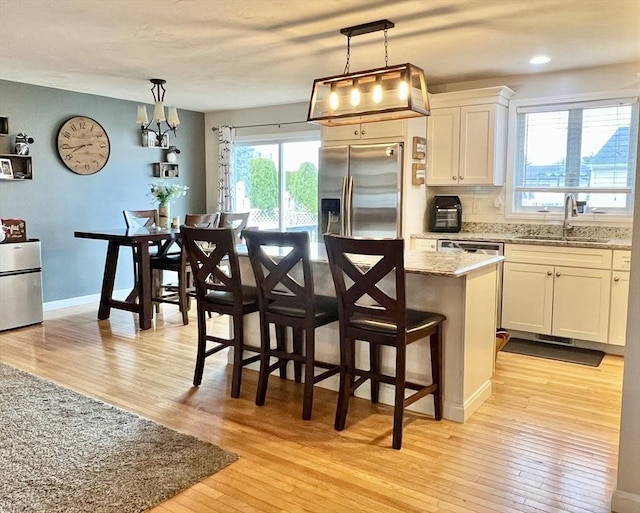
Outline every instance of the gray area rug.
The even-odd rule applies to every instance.
[[[237,456],[196,438],[176,432],[160,425],[0,363],[0,513],[127,513],[140,512],[169,498],[237,460]]]
[[[605,353],[600,351],[568,346],[567,347],[543,342],[532,341],[515,338],[511,338],[501,350],[505,352],[514,353],[543,358],[596,367],[600,365]]]

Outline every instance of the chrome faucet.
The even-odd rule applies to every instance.
[[[573,193],[568,193],[565,199],[564,206],[564,215],[562,228],[563,230],[562,236],[566,237],[572,232],[574,227],[569,221],[569,212],[571,212],[571,217],[577,217],[578,214],[577,211],[576,199]]]

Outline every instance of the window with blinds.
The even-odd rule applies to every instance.
[[[631,215],[638,143],[638,103],[635,99],[528,106],[522,106],[517,109],[514,182],[514,212],[550,212],[562,210],[567,193],[573,193],[577,200],[586,202],[584,212]]]

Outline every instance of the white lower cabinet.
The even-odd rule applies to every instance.
[[[606,343],[608,339],[609,316],[611,272],[606,270],[560,267],[556,267],[554,271],[554,284],[552,324],[552,335]]]
[[[502,326],[509,329],[550,335],[552,327],[553,291],[553,266],[514,263],[504,262],[503,274],[502,319]]]
[[[628,306],[629,286],[629,272],[625,271],[612,271],[611,294],[610,324],[609,329],[609,343],[616,345],[625,345],[626,337],[626,330]]]
[[[611,250],[600,250],[564,251],[560,248],[532,247],[530,252],[523,245],[510,252],[508,244],[505,251],[507,260],[504,265],[502,319],[503,328],[548,335],[607,343],[609,339],[610,294],[611,286]],[[579,263],[580,259],[591,262],[601,269],[553,265],[553,260]],[[528,260],[539,262],[535,264],[523,263]]]

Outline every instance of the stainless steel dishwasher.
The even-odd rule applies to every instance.
[[[24,242],[0,243],[0,331],[25,326],[42,322],[43,318],[41,254],[40,241],[33,239]]]

